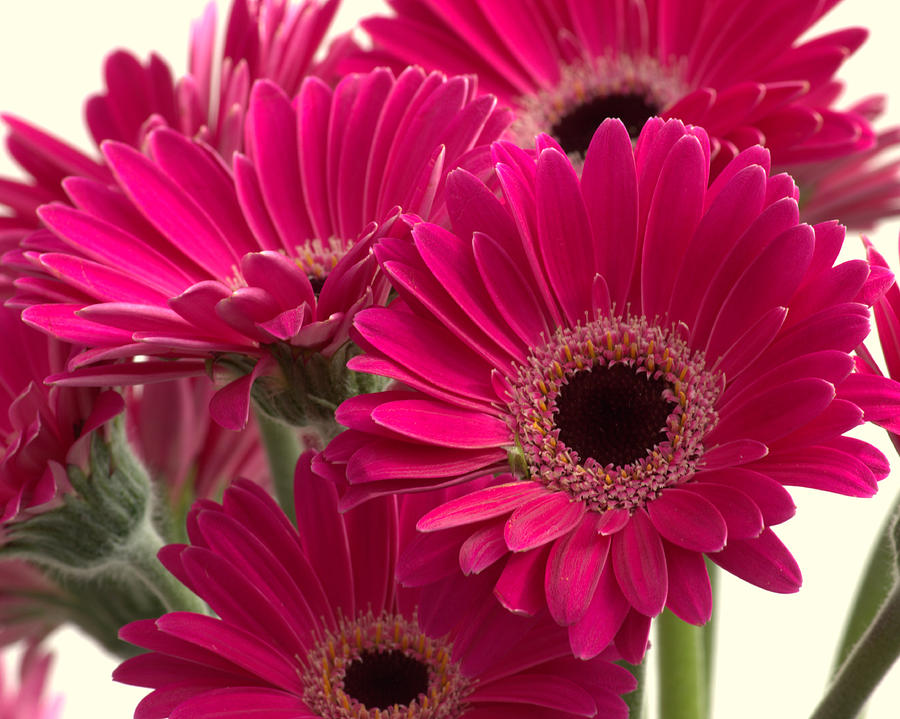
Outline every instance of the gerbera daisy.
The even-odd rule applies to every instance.
[[[625,670],[600,658],[583,663],[570,656],[564,632],[551,623],[510,616],[494,603],[477,603],[479,578],[444,584],[438,591],[402,589],[393,579],[398,547],[412,533],[410,508],[389,497],[340,515],[335,488],[309,471],[310,453],[297,464],[297,528],[257,485],[240,480],[227,489],[222,505],[199,501],[188,517],[191,545],[171,545],[159,557],[184,584],[208,602],[218,617],[181,612],[124,626],[120,636],[151,651],[124,662],[114,673],[115,680],[155,689],[136,709],[135,719],[240,716],[292,717],[314,719],[474,719],[627,717],[627,710],[619,695],[634,688],[634,680]]]
[[[578,165],[596,128],[605,117],[621,117],[634,140],[647,118],[658,115],[705,127],[709,134],[713,177],[742,150],[759,143],[770,149],[775,167],[794,169],[797,165],[850,155],[871,148],[875,138],[867,117],[856,108],[839,109],[836,102],[843,86],[834,76],[846,59],[858,49],[868,34],[863,28],[848,28],[808,40],[799,40],[838,0],[794,0],[788,3],[761,3],[750,0],[597,2],[593,0],[528,0],[523,4],[497,0],[427,0],[420,2],[389,0],[394,16],[368,18],[361,23],[373,39],[375,50],[357,56],[347,67],[414,63],[452,73],[475,72],[483,89],[509,104],[517,114],[509,135],[519,146],[529,146],[540,131],[552,135]],[[800,187],[811,203],[817,183]]]
[[[58,696],[51,697],[47,696],[47,682],[52,661],[52,656],[37,645],[32,645],[25,651],[20,660],[18,678],[10,677],[4,666],[5,662],[0,662],[0,715],[7,719],[56,719],[60,716],[62,705],[62,697]]]
[[[347,475],[346,507],[388,492],[436,487],[496,474],[492,487],[479,488],[428,513],[419,521],[431,556],[457,556],[466,574],[503,567],[493,592],[510,611],[532,614],[546,605],[557,623],[567,626],[575,655],[592,656],[619,632],[646,637],[650,619],[666,606],[689,623],[706,622],[712,599],[703,555],[734,574],[775,592],[794,592],[801,582],[798,565],[770,528],[791,517],[795,508],[784,485],[804,486],[856,496],[870,496],[889,469],[881,453],[861,440],[842,436],[880,403],[897,404],[879,395],[844,396],[853,367],[852,351],[868,333],[868,307],[892,280],[859,259],[832,267],[845,233],[837,223],[799,224],[796,188],[789,176],[769,174],[769,152],[758,146],[744,151],[708,186],[709,144],[704,130],[657,118],[647,123],[635,146],[620,120],[604,121],[587,151],[580,179],[563,151],[547,136],[538,137],[536,158],[508,143],[494,144],[500,199],[465,171],[448,178],[452,232],[411,217],[413,242],[382,240],[377,256],[401,298],[388,307],[365,310],[355,320],[356,340],[366,353],[350,361],[353,369],[378,373],[404,383],[400,388],[349,399],[336,416],[349,429],[331,442],[321,469]]]
[[[296,424],[333,421],[333,410],[355,379],[344,371],[350,321],[359,308],[385,303],[389,288],[370,252],[371,243],[393,223],[399,207],[439,221],[444,217],[444,177],[459,164],[478,170],[486,165],[488,144],[506,127],[507,115],[496,111],[491,96],[477,96],[472,78],[450,78],[410,68],[396,78],[386,69],[345,77],[333,91],[320,80],[308,77],[294,103],[274,84],[261,80],[252,90],[246,128],[247,155],[235,155],[233,175],[206,146],[167,129],[156,130],[147,138],[149,157],[119,142],[104,143],[104,154],[119,183],[115,189],[79,178],[63,183],[77,209],[58,203],[43,207],[39,214],[55,235],[35,233],[24,246],[24,256],[39,276],[19,279],[16,303],[30,305],[22,317],[47,332],[92,346],[72,367],[139,354],[216,358],[216,369],[238,379],[217,394],[211,405],[217,422],[233,429],[247,422],[249,391],[257,375],[266,377],[255,397],[269,413]],[[145,364],[90,367],[77,370],[72,381],[121,384],[119,373],[140,374]]]
[[[202,17],[192,25],[188,74],[175,81],[167,63],[155,53],[144,63],[123,49],[110,54],[104,64],[105,91],[87,99],[84,113],[91,134],[98,146],[108,138],[140,148],[150,130],[162,125],[206,141],[227,159],[242,146],[243,124],[251,86],[256,79],[269,79],[293,96],[308,73],[337,79],[331,68],[341,52],[339,43],[324,61],[314,60],[336,10],[338,0],[304,0],[296,4],[285,0],[233,0],[220,54],[216,54],[216,3],[209,3]],[[80,176],[109,184],[113,177],[104,163],[19,118],[3,114],[9,132],[5,143],[12,158],[31,179],[27,181],[0,178],[0,204],[9,210],[0,219],[0,252],[14,248],[28,233],[41,226],[35,212],[40,205],[56,200],[68,200],[60,182],[67,176]]]

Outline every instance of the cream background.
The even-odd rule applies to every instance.
[[[836,640],[865,555],[900,480],[894,476],[884,481],[880,494],[872,500],[857,500],[799,489],[794,491],[798,515],[777,530],[780,537],[791,548],[804,572],[804,588],[794,596],[771,595],[723,573],[717,603],[720,615],[714,716],[718,719],[795,719],[809,714],[826,679]],[[31,3],[0,0],[0,110],[13,112],[85,148],[91,145],[80,123],[80,107],[85,97],[101,86],[100,69],[103,56],[114,47],[126,47],[144,57],[152,49],[163,55],[180,75],[185,69],[189,20],[200,15],[205,0],[82,0],[47,0]],[[881,0],[846,0],[818,26],[823,30],[855,25],[871,27],[871,38],[843,70],[850,100],[879,91],[893,96],[888,116],[895,125],[900,121],[900,81],[896,78],[900,49],[896,40],[900,24],[900,6]],[[72,629],[58,632],[51,641],[58,651],[53,689],[66,695],[64,719],[126,719],[145,691],[114,684],[107,679],[117,662],[99,651]],[[869,719],[893,719],[900,714],[900,670],[894,669],[872,701]],[[376,0],[345,0],[338,27],[349,28],[354,18],[382,5]],[[872,236],[889,261],[897,263],[897,223],[890,223]],[[892,457],[892,449],[879,431],[866,435]],[[1,157],[0,175],[15,172],[9,160]],[[858,256],[859,242],[851,237],[846,254]],[[227,0],[218,0],[224,14]]]

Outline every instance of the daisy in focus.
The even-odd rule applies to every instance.
[[[218,617],[180,612],[124,626],[121,637],[151,651],[126,661],[114,673],[117,681],[153,688],[134,713],[136,718],[208,719],[252,714],[313,719],[571,719],[578,717],[627,718],[627,709],[619,694],[633,690],[635,681],[627,671],[600,657],[584,663],[571,657],[565,635],[551,622],[533,622],[507,614],[494,603],[478,603],[480,579],[447,583],[436,591],[403,589],[393,579],[398,550],[412,534],[415,510],[394,499],[379,500],[341,515],[334,488],[310,471],[311,454],[303,455],[297,469],[297,527],[293,526],[270,497],[256,485],[239,480],[226,490],[222,504],[198,501],[187,519],[191,545],[171,545],[159,555],[171,572],[207,601]]]
[[[358,389],[345,369],[351,318],[360,308],[386,303],[389,287],[370,251],[372,243],[394,223],[400,208],[439,221],[445,221],[444,188],[446,173],[460,165],[478,172],[489,166],[488,146],[508,124],[507,113],[496,111],[494,97],[477,95],[474,79],[408,69],[396,77],[387,68],[344,78],[333,90],[317,78],[307,78],[294,102],[272,82],[260,81],[252,90],[246,124],[246,154],[236,154],[232,171],[207,146],[163,127],[147,138],[148,156],[117,141],[104,144],[105,157],[118,182],[114,188],[79,177],[63,183],[74,206],[57,202],[41,208],[40,216],[52,232],[35,233],[23,245],[23,270],[14,299],[27,323],[91,348],[72,361],[67,383],[118,384],[152,381],[160,363],[118,363],[119,359],[143,355],[183,358],[183,365],[168,363],[168,377],[182,367],[185,375],[201,373],[207,359],[221,387],[209,406],[217,422],[232,430],[247,425],[251,388],[258,377],[257,403],[270,414],[297,425],[332,424],[334,406]]]
[[[789,176],[770,173],[769,151],[757,146],[740,153],[709,185],[710,145],[704,130],[656,118],[645,125],[635,147],[622,121],[603,122],[587,150],[581,177],[552,138],[539,136],[536,157],[506,142],[493,145],[501,197],[464,171],[448,178],[452,232],[410,217],[413,242],[383,240],[375,251],[400,298],[389,307],[366,310],[355,318],[355,341],[365,350],[349,366],[397,380],[390,390],[349,399],[336,416],[349,429],[331,442],[316,467],[344,485],[347,507],[387,493],[477,482],[471,492],[429,512],[417,524],[426,534],[410,552],[454,557],[467,575],[501,568],[493,593],[513,613],[532,615],[547,607],[557,623],[567,627],[575,656],[593,657],[611,641],[631,663],[641,660],[651,619],[667,607],[686,621],[700,625],[709,619],[712,600],[704,556],[745,580],[775,592],[794,592],[802,580],[797,564],[772,529],[795,513],[787,486],[802,486],[854,496],[870,496],[888,472],[887,459],[873,446],[843,434],[890,405],[896,415],[896,392],[871,392],[857,380],[851,353],[869,332],[868,309],[892,281],[891,274],[860,259],[834,265],[845,234],[840,224],[800,224],[796,187]],[[416,585],[416,571],[406,571],[400,579]]]

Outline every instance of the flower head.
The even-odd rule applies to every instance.
[[[863,28],[848,28],[810,39],[799,39],[838,1],[800,0],[788,4],[725,0],[659,3],[642,0],[620,3],[528,1],[527,10],[503,0],[473,3],[462,0],[429,0],[419,3],[391,2],[393,17],[370,17],[361,23],[374,40],[374,50],[355,57],[350,67],[390,63],[415,63],[449,72],[475,72],[483,88],[511,106],[516,114],[509,136],[521,146],[530,145],[538,132],[552,135],[578,166],[598,125],[607,117],[620,117],[634,140],[646,120],[656,115],[702,126],[708,131],[713,177],[741,151],[758,143],[769,147],[775,167],[789,169],[868,151],[875,139],[865,107],[837,107],[842,84],[835,76],[845,60],[859,48],[868,34]],[[803,199],[818,210],[827,201],[829,176],[816,174],[812,168],[802,178]],[[862,187],[867,213],[876,219],[891,214],[900,193],[892,187],[889,200],[881,196],[877,187]],[[871,220],[851,212],[847,220],[864,224]]]
[[[252,92],[246,126],[246,155],[235,155],[233,173],[204,145],[165,128],[151,132],[147,142],[149,157],[121,143],[107,142],[103,151],[119,185],[114,189],[77,178],[64,183],[76,207],[54,203],[41,209],[41,217],[54,234],[35,234],[26,245],[26,256],[38,277],[20,279],[16,303],[35,305],[24,312],[25,320],[57,336],[76,338],[93,348],[74,361],[76,366],[141,354],[188,358],[215,358],[215,368],[234,381],[213,400],[214,417],[226,427],[241,427],[247,422],[249,390],[258,376],[266,378],[256,397],[269,412],[298,424],[314,423],[317,412],[332,417],[333,407],[343,398],[341,377],[352,316],[361,308],[385,303],[389,288],[369,250],[373,241],[393,224],[399,207],[438,220],[444,217],[444,178],[451,168],[468,163],[475,170],[485,165],[488,143],[502,131],[506,114],[495,112],[493,97],[477,97],[472,78],[450,78],[410,68],[397,77],[385,69],[344,78],[333,91],[320,80],[308,77],[294,103],[272,82],[258,82]],[[79,381],[120,383],[123,373],[138,376],[147,365],[104,365],[79,370]],[[196,363],[187,362],[184,373],[197,372]]]
[[[116,680],[155,689],[137,708],[135,717],[214,717],[226,709],[326,719],[472,719],[523,715],[536,717],[623,717],[628,713],[618,695],[635,687],[630,674],[603,659],[581,662],[571,657],[564,634],[550,622],[533,622],[509,615],[493,603],[478,602],[480,592],[468,588],[481,579],[444,583],[437,591],[404,589],[393,580],[397,552],[413,532],[411,521],[423,505],[421,499],[410,500],[415,507],[386,498],[340,515],[334,488],[309,471],[310,454],[302,457],[297,471],[298,521],[296,529],[262,489],[240,480],[227,489],[222,505],[200,501],[189,515],[190,546],[169,546],[160,557],[173,573],[208,602],[219,618],[176,612],[123,627],[122,637],[152,651],[124,662],[115,673]]]
[[[431,534],[428,552],[456,557],[467,574],[503,567],[493,591],[511,611],[532,614],[547,606],[557,623],[567,626],[575,655],[592,656],[613,638],[629,662],[641,659],[650,619],[666,606],[689,622],[704,623],[712,603],[703,554],[729,571],[772,591],[793,592],[800,586],[800,568],[770,528],[793,516],[794,505],[784,486],[804,486],[856,496],[871,496],[888,470],[885,458],[869,444],[842,435],[882,402],[895,400],[855,391],[852,351],[868,333],[868,307],[892,280],[860,259],[833,266],[845,232],[837,223],[800,224],[795,185],[787,175],[770,175],[768,152],[759,146],[744,151],[708,185],[709,145],[703,130],[656,118],[646,124],[635,147],[620,120],[605,120],[589,145],[580,179],[563,151],[547,136],[538,137],[536,158],[504,142],[493,146],[501,197],[461,170],[450,176],[452,232],[410,217],[413,242],[382,240],[376,254],[400,295],[390,307],[365,310],[355,320],[356,341],[366,351],[349,364],[401,382],[391,390],[350,399],[338,409],[338,420],[349,428],[325,450],[321,470],[347,476],[346,507],[387,492],[452,485],[493,475],[492,486],[474,489],[423,516],[417,527]]]

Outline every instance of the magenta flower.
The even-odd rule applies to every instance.
[[[347,400],[336,418],[349,429],[330,443],[320,466],[349,480],[346,507],[388,492],[447,486],[494,474],[493,486],[477,489],[426,514],[419,522],[429,555],[456,557],[467,575],[502,567],[493,591],[508,610],[531,615],[545,607],[568,632],[575,656],[593,656],[612,639],[630,662],[641,659],[650,619],[666,608],[699,625],[710,617],[711,597],[704,555],[732,573],[774,592],[794,592],[802,581],[798,565],[771,529],[795,513],[785,484],[868,497],[889,470],[885,457],[865,442],[841,435],[887,404],[897,413],[896,399],[856,391],[851,353],[868,333],[868,307],[893,279],[859,259],[832,267],[845,233],[837,223],[799,224],[796,187],[788,176],[769,174],[769,153],[759,146],[743,151],[708,187],[709,143],[703,130],[656,118],[647,123],[635,147],[620,120],[604,121],[588,149],[580,179],[565,155],[547,135],[538,138],[537,158],[504,142],[494,146],[501,198],[462,170],[448,179],[453,232],[411,218],[413,242],[383,240],[376,253],[401,298],[389,307],[368,309],[355,318],[356,339],[365,352],[349,366],[396,379],[401,387]]]
[[[152,132],[148,140],[149,158],[122,143],[106,142],[103,151],[119,185],[114,189],[78,178],[64,183],[77,209],[57,203],[43,207],[39,214],[55,235],[38,233],[22,246],[36,276],[19,280],[16,303],[33,305],[23,315],[26,321],[50,333],[91,346],[72,366],[142,354],[187,358],[216,357],[216,368],[236,379],[211,403],[215,419],[228,428],[242,427],[247,422],[249,391],[256,376],[275,378],[256,396],[273,414],[304,425],[316,408],[342,400],[328,396],[332,367],[324,362],[347,350],[349,326],[355,311],[386,302],[389,288],[370,252],[371,243],[393,223],[398,207],[439,221],[444,215],[444,177],[458,164],[480,169],[487,165],[487,144],[503,130],[507,115],[495,111],[493,97],[477,97],[472,78],[443,76],[410,69],[395,78],[387,69],[347,77],[332,91],[320,80],[307,78],[295,103],[271,82],[259,82],[252,91],[246,129],[247,155],[236,155],[233,176],[206,147],[165,128]],[[76,370],[74,381],[118,384],[147,367],[103,364]],[[307,408],[292,392],[323,392],[321,404]],[[196,372],[196,363],[187,363],[185,373]]]
[[[334,488],[309,471],[310,454],[302,456],[297,472],[298,522],[296,529],[263,489],[241,480],[226,490],[223,505],[200,501],[189,514],[190,545],[168,546],[159,556],[173,574],[208,602],[218,618],[181,612],[126,625],[120,636],[151,651],[125,661],[114,673],[115,680],[155,689],[136,709],[135,719],[262,715],[316,719],[466,719],[627,717],[627,709],[619,694],[635,688],[629,673],[601,658],[582,663],[570,655],[565,635],[554,624],[511,616],[494,603],[478,603],[480,579],[446,582],[436,591],[402,589],[393,579],[397,550],[412,533],[410,506],[387,498],[340,515]]]
[[[0,715],[7,719],[57,719],[60,715],[62,707],[62,697],[47,697],[47,681],[53,656],[33,644],[22,656],[17,679],[10,677],[0,662]]]
[[[44,378],[63,369],[71,347],[24,325],[16,312],[0,307],[0,334],[4,339],[4,351],[0,352],[0,522],[7,522],[21,516],[27,510],[48,504],[69,486],[66,470],[68,464],[82,464],[86,457],[90,433],[123,410],[124,402],[116,391],[79,388],[47,387]]]
[[[412,63],[453,73],[476,73],[481,87],[512,107],[517,115],[509,137],[521,146],[530,146],[536,133],[551,134],[578,164],[596,128],[605,117],[621,117],[634,140],[647,118],[658,115],[705,127],[710,137],[711,173],[713,177],[741,151],[759,143],[770,149],[775,167],[794,169],[797,165],[851,155],[872,147],[875,138],[867,117],[856,108],[838,109],[837,102],[842,86],[834,74],[865,40],[867,31],[850,27],[809,40],[799,40],[838,0],[797,0],[786,4],[733,0],[657,2],[648,0],[602,3],[591,0],[560,2],[529,0],[525,7],[502,0],[429,0],[414,3],[390,0],[394,17],[370,17],[361,23],[374,40],[375,50],[355,57],[347,67]],[[808,189],[803,183],[804,202],[818,203],[813,194],[819,178]],[[865,199],[871,212],[879,199],[873,197]],[[900,192],[893,190],[893,207]]]
[[[221,53],[216,55],[216,3],[209,3],[202,17],[192,25],[188,74],[175,82],[168,64],[154,53],[145,64],[124,49],[108,55],[104,67],[106,90],[87,100],[84,112],[90,132],[98,146],[108,138],[141,148],[150,129],[164,125],[210,144],[227,160],[242,147],[244,118],[252,84],[258,79],[268,79],[293,96],[309,73],[336,79],[333,66],[342,53],[339,42],[322,62],[313,59],[335,14],[338,0],[303,0],[297,4],[286,0],[233,0]],[[104,163],[17,117],[2,115],[10,132],[5,141],[10,155],[31,179],[25,182],[0,177],[0,204],[9,210],[0,219],[0,254],[12,249],[40,224],[35,212],[42,203],[68,200],[61,183],[68,176],[79,176],[108,184],[114,180]],[[10,280],[0,271],[0,280],[5,286]]]

